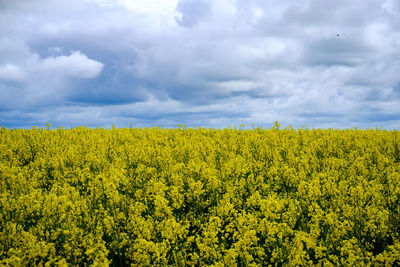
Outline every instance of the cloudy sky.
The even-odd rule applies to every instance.
[[[0,0],[0,126],[19,127],[45,126],[46,122],[67,128],[85,125],[92,127],[109,127],[114,124],[118,127],[162,125],[166,127],[175,127],[179,124],[216,128],[244,124],[270,128],[276,119],[283,125],[304,126],[322,128],[400,128],[400,0],[299,0],[98,0]]]

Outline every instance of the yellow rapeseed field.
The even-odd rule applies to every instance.
[[[318,265],[323,266],[391,266],[400,264],[400,132],[396,130],[322,129],[279,129],[277,122],[272,129],[227,129],[183,128],[173,129],[155,128],[93,129],[83,127],[68,129],[33,128],[28,130],[0,128],[0,265],[19,266],[35,265],[57,266],[82,265],[147,266],[154,265],[193,266],[300,266]]]

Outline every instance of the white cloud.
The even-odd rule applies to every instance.
[[[28,81],[32,76],[38,76],[54,78],[55,77],[67,77],[90,78],[95,78],[100,74],[105,64],[89,58],[84,54],[79,51],[71,51],[70,55],[66,56],[65,55],[53,56],[42,58],[36,54],[32,54],[23,60],[13,60],[19,62],[18,64],[8,63],[0,66],[0,80],[19,81]],[[61,53],[61,48],[57,48],[56,52]]]
[[[57,75],[66,76],[78,77],[85,78],[93,78],[99,75],[103,68],[104,64],[95,60],[89,58],[84,54],[79,51],[72,51],[69,56],[64,56],[48,57],[38,62],[37,66],[33,66],[34,70]]]
[[[388,12],[390,14],[396,16],[398,16],[398,12],[400,11],[400,5],[399,1],[395,0],[388,0],[382,4],[382,8]]]
[[[161,17],[170,22],[173,22],[173,18],[179,13],[176,11],[176,7],[179,0],[122,0],[118,0],[118,4],[122,5],[122,6],[131,11],[151,17],[155,21],[159,22]]]
[[[104,64],[89,58],[84,54],[79,51],[73,51],[68,55],[50,56],[42,58],[37,54],[32,54],[24,60],[15,60],[19,65],[10,63],[0,66],[0,90],[1,94],[0,101],[2,107],[8,109],[12,108],[17,109],[44,106],[60,105],[74,88],[70,80],[72,78],[92,79],[98,76],[103,68]],[[14,83],[5,83],[10,81]],[[61,52],[63,50],[57,49]]]
[[[216,88],[214,89],[219,89],[225,91],[225,92],[229,92],[240,91],[238,92],[248,91],[255,88],[262,86],[264,84],[253,82],[255,81],[237,80],[233,80],[233,81],[213,82],[209,84],[212,86]]]
[[[7,65],[0,66],[0,82],[1,80],[10,81],[20,81],[24,79],[25,78],[25,74],[22,69],[18,66],[13,64],[5,64]]]

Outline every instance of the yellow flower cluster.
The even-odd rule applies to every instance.
[[[400,132],[396,130],[335,130],[280,128],[277,123],[273,128],[248,130],[241,128],[218,129],[192,128],[165,129],[161,128],[90,129],[85,127],[70,129],[33,128],[28,130],[0,128],[0,265],[11,266],[39,265],[52,266],[87,265],[99,266],[112,265],[235,266],[337,266],[391,266],[400,264]]]

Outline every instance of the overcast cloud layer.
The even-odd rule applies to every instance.
[[[48,121],[54,126],[72,127],[86,125],[93,127],[109,127],[113,124],[119,127],[161,125],[175,128],[179,123],[191,126],[223,127],[245,123],[268,128],[277,120],[284,125],[290,124],[296,127],[341,128],[353,127],[399,129],[400,123],[400,0],[339,0],[335,1],[321,0],[252,0],[68,0],[0,0],[0,126],[21,127],[44,126]]]

